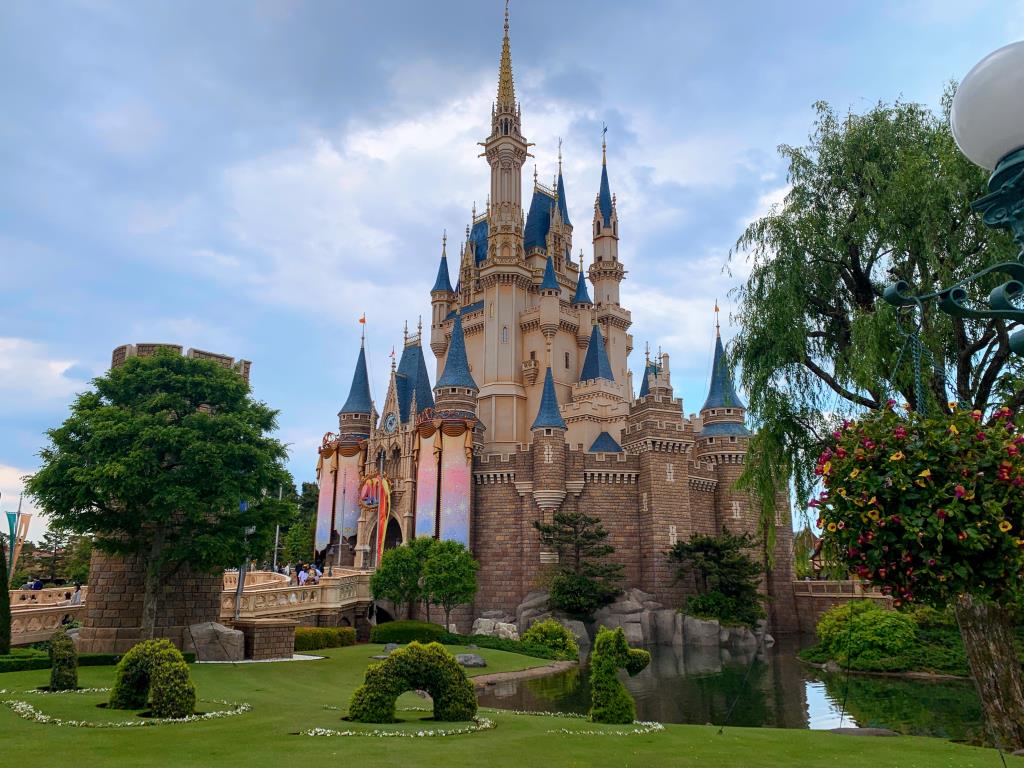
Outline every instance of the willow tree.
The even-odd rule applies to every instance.
[[[79,534],[92,534],[96,548],[109,553],[136,556],[145,572],[141,627],[144,637],[153,637],[160,597],[171,578],[183,567],[212,572],[234,564],[271,544],[275,525],[287,514],[287,505],[277,500],[277,488],[291,481],[283,465],[285,447],[269,434],[276,426],[276,412],[252,398],[247,382],[241,376],[212,362],[165,353],[146,358],[133,358],[93,381],[93,389],[77,396],[64,423],[48,431],[49,443],[40,453],[42,465],[25,486],[56,527]]]
[[[987,265],[1016,255],[1008,234],[987,229],[969,203],[986,193],[986,173],[959,153],[948,128],[949,92],[942,115],[912,103],[879,104],[866,113],[841,116],[825,103],[816,104],[817,118],[807,147],[781,146],[779,151],[788,163],[789,191],[782,204],[748,226],[738,241],[732,259],[746,258],[751,274],[736,292],[739,331],[732,352],[749,398],[749,412],[757,426],[742,484],[758,493],[766,512],[773,510],[776,494],[794,480],[799,501],[807,501],[815,484],[814,465],[827,437],[845,417],[866,409],[878,409],[891,397],[920,410],[947,411],[949,400],[983,410],[998,402],[1018,411],[1024,401],[1024,389],[1014,379],[1022,364],[1011,355],[1004,320],[980,321],[944,316],[934,305],[902,318],[881,298],[885,285],[902,278],[921,293],[950,284]],[[916,351],[906,335],[915,329],[922,346]]]

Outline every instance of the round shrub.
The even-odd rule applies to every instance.
[[[826,611],[819,620],[816,627],[817,638],[822,649],[830,658],[835,659],[835,654],[846,645],[849,631],[849,624],[851,617],[865,613],[880,614],[885,610],[869,600],[842,603]]]
[[[150,685],[151,711],[154,716],[164,718],[183,718],[193,714],[195,709],[196,695],[195,687],[190,678],[188,666],[184,660],[172,661],[164,659],[153,669]]]
[[[168,639],[146,640],[134,646],[126,653],[117,666],[114,686],[108,704],[111,709],[144,709],[150,700],[153,681],[160,678],[160,697],[153,691],[153,710],[183,712],[173,701],[184,702],[189,696],[181,691],[181,687],[172,681],[181,676],[181,670],[167,671],[161,668],[181,664],[188,679],[188,668],[183,656]],[[191,708],[185,714],[159,715],[166,716],[183,717],[193,713]],[[191,701],[194,708],[195,693],[194,686],[191,690]]]
[[[389,723],[395,720],[395,702],[402,693],[415,689],[425,690],[433,701],[435,721],[466,721],[474,718],[478,709],[473,685],[453,656],[438,643],[423,645],[414,641],[405,648],[396,649],[385,660],[368,666],[363,683],[352,695],[349,706],[349,718],[355,722],[376,723]]]
[[[64,628],[59,628],[49,640],[49,658],[51,667],[50,686],[50,691],[65,690],[75,690],[78,686],[78,663],[77,652],[72,639],[67,634]]]
[[[554,651],[559,658],[570,659],[577,659],[579,655],[579,649],[574,635],[570,630],[554,619],[547,619],[533,624],[520,638],[522,642],[544,646]]]
[[[888,669],[900,666],[900,657],[914,648],[916,640],[916,626],[910,617],[891,611],[883,612],[865,612],[854,616],[850,624],[847,644],[836,652],[835,659],[841,664],[859,669]]]
[[[644,650],[630,648],[621,627],[612,631],[602,627],[598,633],[590,660],[591,709],[590,717],[593,722],[617,724],[628,724],[633,722],[636,716],[635,701],[618,677],[617,670],[623,667],[631,677],[643,670],[650,662],[650,653]]]
[[[410,620],[403,620],[384,623],[376,626],[371,630],[371,642],[378,643],[392,643],[405,644],[413,641],[428,643],[441,641],[448,634],[443,626],[429,622]]]

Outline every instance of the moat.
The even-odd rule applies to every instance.
[[[973,742],[979,738],[983,719],[974,686],[968,681],[922,681],[826,673],[800,662],[795,655],[801,646],[794,641],[779,642],[758,659],[717,649],[653,646],[651,666],[633,678],[623,678],[637,702],[638,719],[670,723],[709,724],[729,726],[828,729],[840,726],[884,727],[909,735],[921,735]],[[509,709],[585,713],[589,705],[589,688],[586,669],[576,669],[544,678],[496,684],[480,695],[480,705]]]

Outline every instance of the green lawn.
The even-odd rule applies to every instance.
[[[851,766],[871,768],[934,768],[938,766],[1001,766],[998,753],[921,737],[855,738],[810,731],[730,728],[721,736],[714,727],[669,725],[665,731],[638,736],[590,736],[549,733],[559,728],[592,728],[582,721],[483,711],[497,723],[495,729],[467,735],[422,739],[354,737],[309,737],[295,734],[314,727],[342,730],[352,726],[340,720],[340,712],[324,705],[344,708],[369,659],[381,646],[366,645],[320,652],[329,657],[321,661],[239,665],[194,665],[192,669],[200,698],[251,703],[253,711],[221,720],[137,729],[112,730],[57,727],[23,720],[5,706],[0,706],[0,766],[71,765],[75,768],[116,767],[237,765],[254,768],[300,765],[368,768],[372,766],[469,766],[473,768],[553,766],[712,766],[719,768],[758,766]],[[95,708],[104,695],[46,696],[16,695],[52,716],[94,720],[131,717]],[[476,673],[515,670],[546,664],[544,660],[481,648],[489,667]],[[0,688],[21,691],[47,683],[47,670],[0,674]],[[113,667],[81,668],[80,685],[106,688],[113,682]],[[411,692],[400,699],[399,707],[422,706],[424,702]],[[422,719],[422,713],[399,712],[404,719]],[[1007,764],[1024,766],[1024,760],[1007,757]],[[199,710],[218,708],[200,700]],[[425,722],[421,727],[450,727]]]

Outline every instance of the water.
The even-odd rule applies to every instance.
[[[919,681],[826,673],[799,662],[795,655],[800,646],[793,642],[780,642],[758,657],[718,649],[653,647],[651,665],[633,679],[621,673],[626,686],[637,701],[638,719],[664,722],[744,726],[826,729],[842,726],[884,727],[909,735],[925,735],[973,742],[980,739],[983,715],[973,686],[968,681]],[[508,709],[586,713],[589,708],[589,688],[586,669],[578,669],[536,680],[512,681],[490,687],[480,697],[480,705]]]

